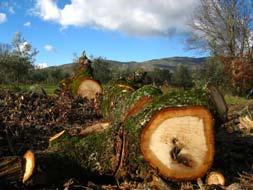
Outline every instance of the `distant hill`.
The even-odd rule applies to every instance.
[[[149,60],[150,61],[137,62],[131,61],[133,62],[124,62],[109,60],[102,60],[108,63],[110,67],[115,69],[122,70],[128,69],[132,70],[140,68],[146,71],[151,71],[157,68],[160,69],[168,69],[172,71],[172,72],[175,70],[176,66],[180,64],[188,66],[191,70],[195,69],[199,67],[204,63],[207,58],[205,57],[200,58],[184,57],[173,57],[169,58],[165,58]],[[73,73],[74,63],[69,63],[71,64],[64,64],[64,65],[49,67],[45,69],[56,69],[54,68],[62,69],[62,71],[71,74]]]

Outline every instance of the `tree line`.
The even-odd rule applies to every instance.
[[[166,85],[171,86],[187,89],[196,86],[204,85],[207,83],[211,83],[224,89],[229,90],[227,86],[228,79],[224,73],[224,66],[217,60],[213,60],[215,58],[211,57],[204,62],[200,65],[194,69],[191,68],[185,64],[178,64],[173,70],[156,68],[151,71],[146,71],[139,68],[135,68],[127,67],[127,69],[121,69],[116,66],[113,66],[110,62],[103,58],[98,58],[93,60],[92,66],[94,71],[94,75],[95,79],[100,81],[105,84],[111,80],[116,80],[120,78],[125,79],[135,80],[136,82],[141,81],[146,84],[154,84],[158,86]]]
[[[151,72],[141,72],[128,69],[124,70],[116,68],[109,68],[108,63],[102,59],[93,59],[94,65],[95,77],[105,82],[115,78],[125,77],[132,73],[136,73],[131,76],[137,78],[143,75],[146,81],[153,83],[164,83],[165,80],[170,84],[185,88],[191,88],[194,84],[199,85],[209,83],[228,89],[239,95],[246,95],[253,87],[253,1],[241,0],[200,0],[199,5],[189,21],[189,25],[192,31],[189,35],[188,42],[189,49],[197,49],[203,51],[208,52],[209,57],[205,63],[197,70],[192,70],[184,65],[179,65],[174,72],[167,70],[161,70],[157,69]],[[39,70],[34,67],[34,60],[38,51],[32,47],[30,43],[23,39],[20,33],[16,33],[11,44],[0,44],[0,83],[8,83],[13,82],[17,83],[24,82],[38,82],[55,83],[64,78],[67,74],[60,70],[55,69],[45,70]]]
[[[18,32],[14,36],[10,44],[0,43],[0,84],[5,84],[36,83],[48,83],[52,84],[57,83],[68,75],[58,68],[52,69],[40,69],[34,64],[36,55],[38,54],[38,50],[32,47],[31,43],[27,42],[22,36],[22,34]]]

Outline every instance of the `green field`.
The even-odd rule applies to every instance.
[[[58,87],[58,85],[56,84],[36,84],[32,85],[28,84],[21,84],[17,85],[0,85],[0,89],[5,89],[21,91],[30,91],[41,92],[40,86],[41,87],[45,90],[48,95],[52,95]],[[244,97],[235,96],[227,94],[225,96],[225,100],[228,105],[236,105],[243,104],[241,105],[253,104],[253,99],[248,99]]]
[[[46,92],[49,95],[55,94],[54,93],[57,88],[59,86],[55,84],[32,84],[34,85],[28,84],[17,84],[19,85],[15,84],[16,85],[11,84],[9,85],[0,85],[0,89],[6,89],[16,91],[28,91],[41,92],[41,88],[43,88]]]
[[[228,105],[240,105],[238,104],[242,105],[253,104],[253,99],[248,99],[244,97],[235,96],[231,95],[225,95],[225,100]]]

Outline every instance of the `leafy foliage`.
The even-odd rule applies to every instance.
[[[198,73],[196,74],[198,80],[202,80],[205,83],[210,83],[216,86],[222,86],[223,88],[227,87],[228,83],[228,80],[225,74],[224,67],[224,66],[220,61],[220,60],[213,57],[211,57],[205,62],[201,68],[197,70]]]
[[[0,81],[2,83],[17,82],[17,83],[26,81],[29,79],[29,75],[31,71],[33,68],[34,58],[38,52],[37,50],[32,48],[32,45],[22,38],[22,36],[20,33],[16,33],[13,39],[12,44],[13,45],[7,44],[1,44],[0,53],[0,74],[1,72]]]
[[[174,74],[173,75],[173,80],[174,84],[180,87],[183,87],[185,89],[190,88],[194,85],[193,84],[191,73],[188,68],[189,67],[187,67],[183,65],[178,65]]]
[[[94,72],[93,74],[95,79],[100,81],[104,83],[105,83],[109,82],[112,78],[112,73],[110,69],[111,67],[110,68],[110,63],[105,61],[101,58],[97,58],[96,60],[95,58],[92,65]]]

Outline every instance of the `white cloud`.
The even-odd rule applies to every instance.
[[[31,26],[31,22],[29,21],[25,23],[24,22],[24,26],[29,27]]]
[[[44,20],[59,23],[62,27],[75,26],[90,26],[96,28],[117,31],[121,31],[128,34],[135,35],[166,35],[175,30],[184,31],[186,30],[186,24],[188,17],[194,9],[198,1],[194,0],[127,0],[75,0],[71,0],[70,4],[65,4],[64,8],[59,8],[56,0],[36,0],[35,13],[40,16]]]
[[[44,47],[45,50],[49,52],[55,52],[56,51],[54,47],[52,45],[46,44]]]
[[[35,67],[38,69],[42,69],[48,67],[48,63],[44,62],[40,63],[37,63]]]
[[[0,13],[0,24],[5,22],[7,19],[7,17],[5,13]]]

